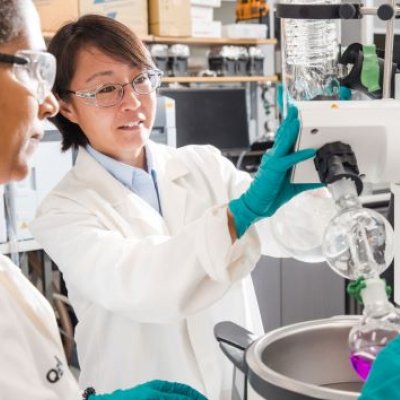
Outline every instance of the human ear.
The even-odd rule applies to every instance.
[[[74,123],[78,123],[78,121],[75,109],[71,103],[61,99],[59,99],[60,108],[60,112],[65,118]]]

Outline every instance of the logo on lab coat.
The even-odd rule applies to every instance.
[[[48,371],[46,377],[49,383],[55,383],[59,381],[63,375],[64,371],[63,370],[63,363],[59,360],[57,356],[55,356],[56,364],[56,366]]]

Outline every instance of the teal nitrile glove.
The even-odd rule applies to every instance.
[[[276,85],[276,102],[279,112],[283,112],[283,94],[284,96],[283,85],[280,83]],[[351,89],[345,86],[340,86],[339,89],[339,100],[344,101],[351,100],[352,96],[352,94]],[[286,101],[289,105],[289,103],[293,103],[293,100],[287,94]]]
[[[370,372],[367,380],[363,387],[361,394],[358,400],[400,400],[400,336],[391,341],[384,349],[379,352]]]
[[[263,218],[272,216],[279,208],[293,197],[304,191],[321,187],[321,184],[290,184],[290,170],[295,164],[315,156],[315,150],[311,149],[307,149],[296,152],[291,152],[298,137],[299,127],[298,112],[296,107],[290,106],[288,110],[288,115],[278,129],[273,147],[263,155],[259,169],[255,177],[248,190],[238,198],[230,201],[228,206],[234,218],[237,235],[239,239],[253,223]]]
[[[207,398],[194,389],[187,385],[179,383],[158,380],[155,380],[136,386],[130,389],[122,390],[117,390],[109,394],[98,395],[94,394],[89,396],[89,400],[207,400]]]
[[[283,92],[283,87],[282,83],[280,83],[276,85],[276,102],[279,112],[282,112],[283,108],[283,96],[284,90]]]
[[[344,101],[351,100],[352,96],[352,92],[351,91],[348,87],[344,86],[340,86],[339,91],[339,100],[340,100]]]

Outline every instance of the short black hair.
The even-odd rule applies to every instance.
[[[68,23],[58,30],[48,46],[48,51],[55,56],[57,63],[57,72],[53,92],[57,98],[66,101],[70,100],[69,87],[74,75],[76,67],[76,61],[79,50],[85,46],[92,45],[117,60],[125,62],[136,67],[148,69],[154,68],[154,64],[149,52],[141,40],[128,27],[113,19],[104,16],[87,14],[73,22]],[[59,130],[62,136],[62,150],[65,151],[71,148],[76,149],[80,146],[85,147],[88,143],[88,139],[78,124],[73,123],[59,112],[56,116],[50,119]]]
[[[16,38],[20,35],[24,28],[24,20],[22,10],[22,1],[31,1],[29,0],[0,0],[0,44],[4,43],[9,42]]]

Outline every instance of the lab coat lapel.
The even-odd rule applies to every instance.
[[[165,233],[166,229],[164,222],[159,213],[138,196],[123,185],[103,168],[95,159],[89,155],[85,149],[80,148],[75,168],[78,179],[86,183],[86,186],[91,188],[101,196],[98,199],[94,194],[91,198],[95,208],[104,210],[106,202],[111,208],[110,213],[113,220],[124,233],[128,234],[126,222],[130,224],[140,223],[143,227],[147,225],[150,230]],[[115,218],[115,211],[122,217],[120,225],[116,222],[120,219]],[[101,206],[98,202],[102,202]]]
[[[187,209],[187,190],[182,183],[182,178],[189,173],[187,166],[176,155],[176,149],[167,148],[151,142],[149,145],[155,156],[154,158],[161,204],[162,213],[170,234],[176,233],[184,226]]]

